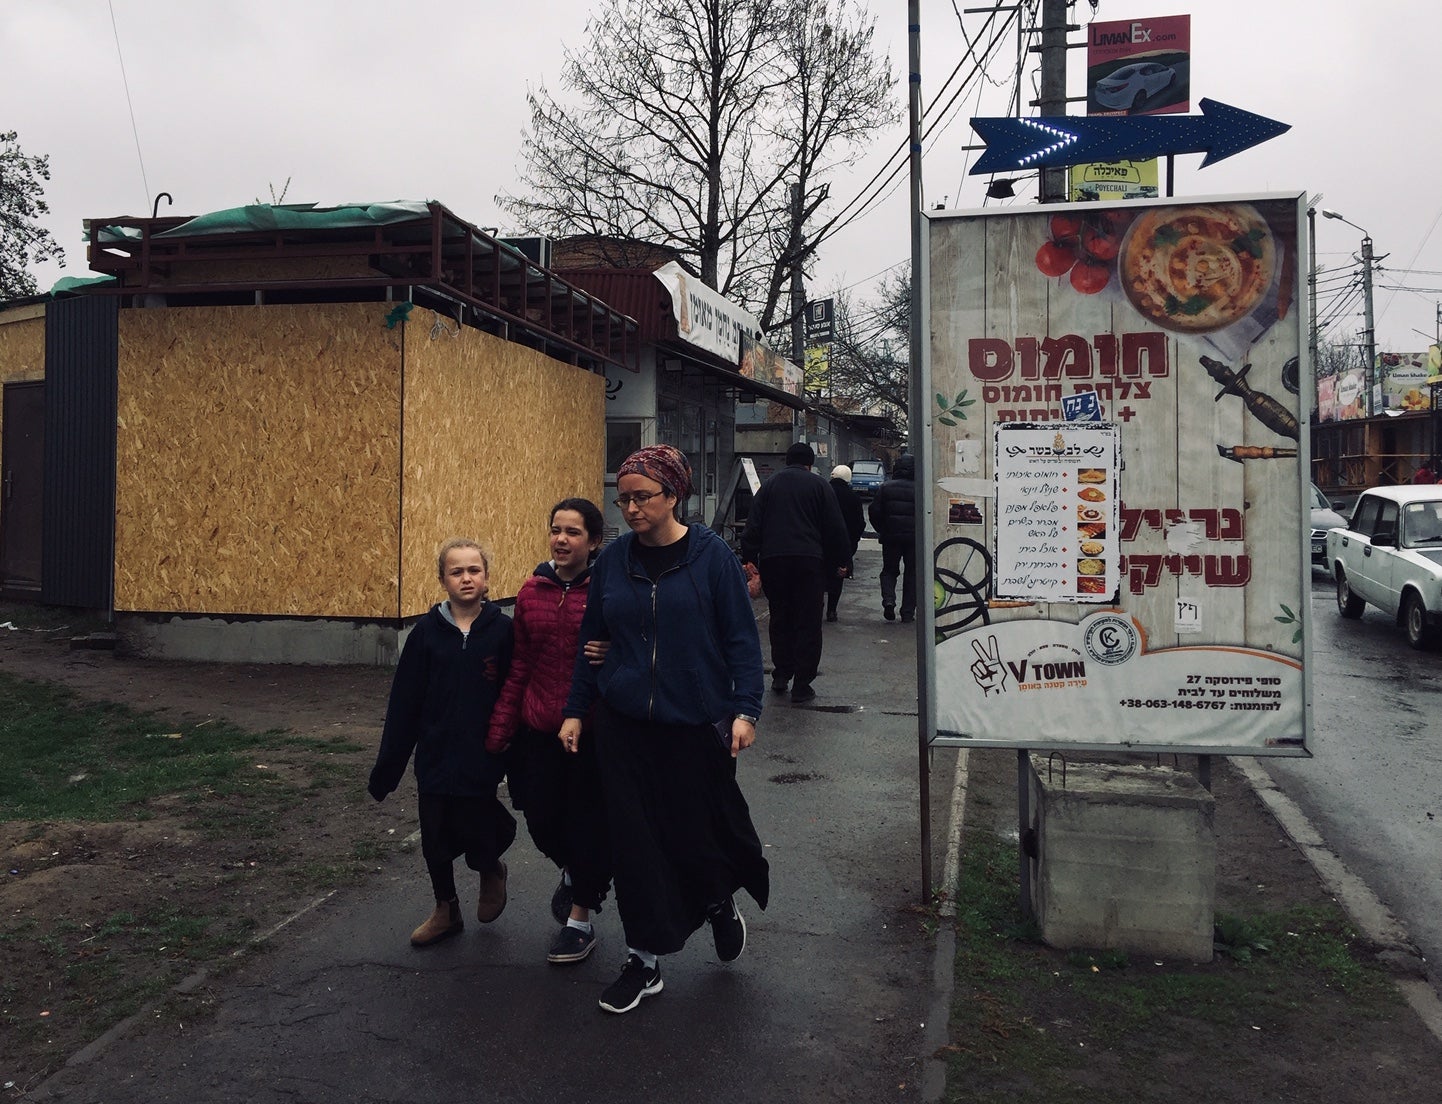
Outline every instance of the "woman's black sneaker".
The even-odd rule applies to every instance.
[[[733,897],[728,897],[725,902],[712,908],[708,913],[708,920],[711,926],[714,944],[719,960],[723,962],[730,962],[739,957],[744,949],[746,938],[746,928],[744,920],[735,905]]]
[[[603,992],[599,1002],[600,1009],[614,1013],[625,1013],[635,1009],[643,998],[659,993],[663,987],[659,966],[647,967],[637,955],[629,954],[618,979]]]

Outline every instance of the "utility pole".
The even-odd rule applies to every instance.
[[[801,184],[795,183],[790,186],[791,210],[791,230],[790,239],[791,261],[790,290],[791,332],[791,361],[802,369],[801,398],[804,402],[806,397],[805,376],[804,331],[805,300],[803,266],[801,255],[803,199]],[[801,435],[795,439],[805,441],[805,410],[792,412],[794,438],[796,426],[800,421]]]
[[[1312,367],[1312,373],[1314,380],[1317,369],[1318,347],[1317,300],[1317,283],[1318,277],[1316,257],[1316,204],[1322,198],[1318,195],[1312,199],[1307,209],[1309,256],[1308,278],[1309,292],[1309,357]],[[1315,402],[1315,393],[1312,398]]]
[[[1067,0],[1042,0],[1042,18],[1040,54],[1039,95],[1036,104],[1041,117],[1066,115],[1067,30]],[[1067,199],[1067,169],[1063,167],[1041,168],[1039,196],[1042,203],[1063,202]]]
[[[1373,306],[1373,266],[1374,262],[1373,243],[1370,234],[1364,233],[1361,244],[1364,286],[1364,316],[1366,332],[1365,352],[1367,357],[1364,377],[1367,382],[1367,395],[1365,408],[1369,417],[1375,414],[1373,393],[1375,386],[1376,356],[1376,347]]]
[[[803,198],[801,184],[790,185],[791,211],[791,231],[790,240],[791,258],[790,292],[791,332],[791,353],[794,364],[804,367],[804,329],[805,299],[803,266],[801,255]]]

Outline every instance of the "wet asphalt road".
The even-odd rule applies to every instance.
[[[1402,922],[1427,960],[1431,984],[1442,993],[1442,651],[1414,652],[1394,621],[1370,606],[1360,621],[1345,621],[1338,615],[1331,582],[1322,572],[1314,572],[1311,609],[1313,705],[1312,760],[1260,759],[1281,788],[1301,806],[1330,846],[1353,872],[1360,876]]]
[[[336,894],[281,931],[225,978],[198,986],[213,1002],[213,1015],[177,1029],[148,1030],[144,1013],[128,1031],[78,1056],[30,1098],[111,1104],[184,1102],[486,1102],[787,1101],[919,1100],[923,1025],[931,996],[932,944],[915,909],[921,895],[913,627],[881,620],[876,579],[881,559],[874,542],[865,542],[837,624],[829,624],[815,708],[796,708],[769,694],[756,747],[743,754],[739,773],[772,868],[771,907],[763,914],[743,894],[738,901],[750,927],[746,953],[732,966],[719,965],[704,927],[681,953],[662,959],[664,991],[623,1017],[602,1013],[596,999],[619,971],[625,948],[614,907],[599,916],[600,945],[589,960],[571,967],[549,966],[543,956],[553,928],[547,909],[556,874],[522,833],[509,854],[512,899],[501,919],[422,952],[408,946],[408,932],[431,908],[420,854],[394,856],[366,886]],[[950,773],[933,781],[934,792],[950,792]],[[953,770],[954,756],[938,757],[938,772]]]

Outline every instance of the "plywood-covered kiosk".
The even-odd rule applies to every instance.
[[[603,496],[606,366],[634,369],[634,322],[435,203],[336,208],[260,206],[192,218],[90,219],[90,267],[116,279],[49,307],[49,328],[78,331],[68,350],[46,337],[47,380],[113,379],[113,511],[81,520],[95,542],[109,545],[111,594],[83,603],[113,609],[120,647],[145,654],[258,661],[389,662],[400,630],[437,599],[435,548],[447,535],[474,534],[492,549],[491,598],[510,598],[546,551],[544,524],[548,507],[566,495]],[[64,573],[65,550],[48,547],[44,567]],[[47,390],[47,425],[68,396]],[[105,410],[81,411],[103,424]],[[114,333],[108,365],[104,332]]]

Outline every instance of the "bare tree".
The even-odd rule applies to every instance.
[[[829,387],[833,402],[844,409],[891,415],[901,426],[906,423],[909,404],[910,277],[904,273],[884,280],[874,301],[855,303],[841,291],[835,294],[836,335],[829,356]]]
[[[888,64],[872,47],[874,18],[850,8],[845,0],[608,0],[587,25],[585,47],[565,54],[561,99],[542,88],[528,96],[532,119],[522,145],[522,195],[501,194],[496,199],[528,233],[645,240],[677,250],[706,283],[758,313],[766,330],[781,324],[779,304],[793,264],[811,259],[830,227],[819,221],[827,196],[827,176],[862,152],[866,136],[895,117]],[[792,203],[792,185],[800,187],[800,203]]]
[[[0,132],[0,300],[37,294],[37,284],[28,266],[53,258],[63,260],[64,252],[49,230],[39,226],[35,220],[50,210],[43,198],[43,182],[50,179],[48,156],[27,157],[18,144],[16,131]]]
[[[1344,374],[1353,369],[1366,369],[1366,345],[1363,334],[1351,335],[1352,341],[1335,341],[1324,339],[1318,342],[1314,373],[1317,378]]]

